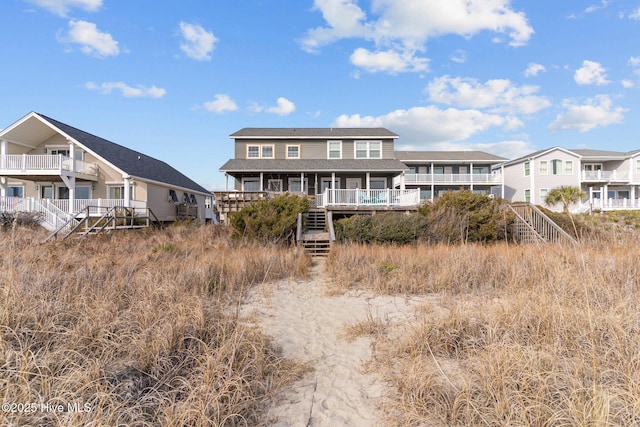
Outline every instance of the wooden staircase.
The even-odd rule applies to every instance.
[[[513,226],[513,235],[516,240],[521,243],[574,243],[577,241],[560,227],[539,209],[534,205],[527,203],[515,203],[508,206],[516,214],[516,220]]]
[[[332,243],[331,234],[327,229],[327,220],[325,211],[320,209],[310,209],[304,216],[303,220],[305,227],[300,223],[302,216],[299,217],[299,237],[298,242],[305,251],[313,257],[324,257],[328,255],[331,249]],[[300,231],[304,228],[304,232]]]

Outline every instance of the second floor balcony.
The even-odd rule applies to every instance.
[[[582,178],[581,176],[583,182],[629,182],[630,178],[630,175],[628,171],[608,170],[597,170],[593,171],[583,170],[582,173]]]
[[[22,154],[18,155],[0,155],[0,175],[21,177],[36,176],[46,176],[61,175],[65,173],[74,173],[89,179],[97,179],[98,173],[98,169],[97,165],[68,157],[63,155],[33,155]]]
[[[479,185],[501,185],[503,182],[503,176],[500,174],[482,174],[478,173],[472,174],[432,174],[406,173],[404,176],[405,185],[420,185],[445,184],[466,185],[470,185],[474,184]],[[403,177],[397,177],[394,183],[398,187],[402,178]]]

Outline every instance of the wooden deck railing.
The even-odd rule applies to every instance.
[[[527,203],[517,203],[509,205],[511,209],[516,215],[516,221],[514,225],[514,237],[521,242],[536,242],[534,241],[549,243],[575,243],[575,239],[571,236],[539,209],[534,205]]]

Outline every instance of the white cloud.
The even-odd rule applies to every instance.
[[[376,54],[371,54],[370,50],[356,49],[351,59],[358,58],[367,66],[374,64],[373,68],[395,72],[399,69],[410,71],[422,71],[426,63],[426,58],[416,58],[414,53],[425,50],[426,41],[432,38],[450,34],[470,37],[482,31],[491,31],[501,34],[508,34],[511,46],[525,45],[533,33],[524,13],[511,10],[511,0],[376,0],[371,3],[371,19],[358,5],[357,0],[314,0],[314,9],[321,11],[327,25],[309,30],[301,43],[303,49],[311,52],[344,38],[356,38],[372,42],[376,47]],[[379,67],[380,62],[389,63],[392,50],[395,52],[393,66]]]
[[[180,22],[179,27],[180,25],[181,36],[185,39],[180,45],[181,50],[190,58],[200,61],[211,60],[211,53],[217,40],[213,33],[207,31],[201,26],[197,24],[191,24],[183,22]]]
[[[147,87],[140,85],[132,87],[122,82],[106,82],[99,84],[93,82],[89,82],[84,86],[90,90],[96,90],[103,94],[109,94],[115,90],[120,91],[123,96],[128,98],[133,97],[161,98],[166,94],[166,90],[155,86]]]
[[[592,13],[598,10],[606,8],[609,4],[611,0],[601,0],[601,3],[598,5],[592,5],[588,7],[585,9],[585,13]]]
[[[629,19],[636,20],[640,20],[640,7],[639,7],[628,13],[628,15]]]
[[[640,57],[630,57],[629,62],[628,60],[629,65],[633,66],[634,67],[639,67],[640,65]]]
[[[622,80],[621,83],[624,88],[631,88],[635,87],[635,83],[633,81],[624,79],[626,80]]]
[[[525,77],[533,77],[537,76],[540,72],[546,72],[546,67],[543,65],[535,63],[530,63],[524,73]]]
[[[60,38],[60,41],[77,44],[81,46],[81,51],[86,54],[102,58],[109,56],[117,56],[120,52],[117,41],[115,41],[109,33],[100,32],[97,28],[96,24],[90,22],[79,20],[71,20],[69,23],[69,29],[68,33]]]
[[[574,78],[575,82],[580,85],[605,85],[610,83],[606,78],[606,70],[602,67],[600,63],[592,61],[585,60],[582,67],[575,71]]]
[[[296,108],[294,103],[283,97],[279,97],[277,100],[277,105],[273,107],[270,107],[265,110],[266,112],[276,114],[281,116],[285,116],[290,114],[295,111]]]
[[[467,60],[467,52],[461,49],[459,49],[454,52],[454,54],[450,55],[450,60],[457,63],[465,63]]]
[[[88,12],[96,12],[102,6],[103,0],[25,0],[30,3],[34,4],[50,11],[51,12],[60,16],[67,16],[68,11],[73,8],[78,8]]]
[[[565,100],[564,105],[567,110],[564,113],[558,114],[554,122],[549,125],[549,130],[554,131],[564,131],[573,130],[581,132],[586,132],[597,127],[606,126],[613,124],[618,124],[624,122],[624,114],[627,110],[620,107],[614,107],[609,96],[605,95],[599,95],[594,98],[588,99],[585,104],[579,105],[570,100]]]
[[[205,102],[203,106],[207,110],[211,112],[221,113],[227,111],[235,111],[238,109],[237,105],[228,95],[224,94],[216,94],[213,101]]]
[[[403,141],[416,141],[429,144],[450,142],[463,140],[492,127],[497,127],[513,125],[509,120],[498,115],[486,114],[477,110],[462,110],[451,108],[443,110],[433,106],[415,107],[406,110],[397,110],[381,116],[341,115],[334,122],[335,127],[387,127],[402,135]]]
[[[428,60],[424,58],[420,58],[413,55],[413,52],[399,52],[391,50],[371,52],[363,48],[357,48],[350,57],[351,63],[372,73],[379,72],[389,72],[393,74],[400,72],[413,71],[428,71]]]
[[[447,105],[452,105],[460,107],[479,109],[488,109],[492,112],[504,112],[512,114],[532,114],[550,106],[549,100],[544,97],[534,95],[539,91],[539,87],[530,85],[516,86],[508,79],[493,79],[483,83],[471,78],[452,78],[448,76],[444,76],[435,79],[428,84],[427,89],[431,101]]]

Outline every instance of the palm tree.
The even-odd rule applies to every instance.
[[[563,206],[563,212],[567,213],[569,209],[569,205],[579,202],[585,195],[579,187],[569,186],[561,186],[549,190],[544,199],[544,203],[549,206],[554,206],[561,202]]]

